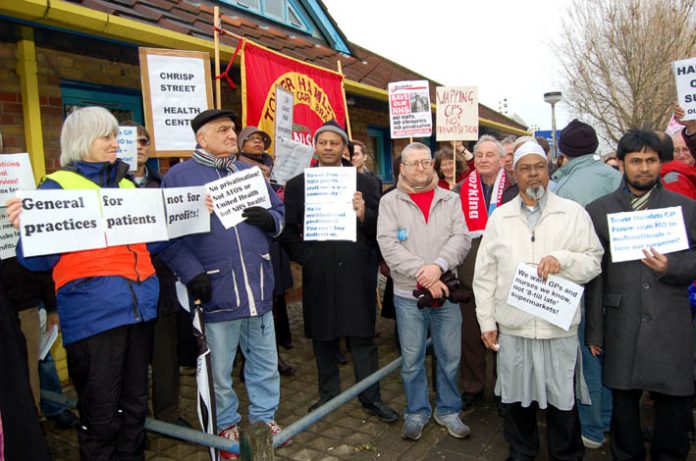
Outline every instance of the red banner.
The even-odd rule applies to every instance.
[[[277,84],[294,94],[293,129],[293,140],[313,147],[313,133],[327,121],[335,120],[345,128],[346,111],[341,74],[296,60],[250,42],[245,42],[242,63],[242,92],[243,126],[253,125],[266,132],[274,139],[275,129],[275,89]]]

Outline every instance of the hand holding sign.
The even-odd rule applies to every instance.
[[[8,219],[11,224],[17,229],[19,229],[19,217],[21,213],[22,209],[21,200],[19,197],[13,197],[8,200],[5,205]]]
[[[555,257],[551,256],[544,256],[540,261],[537,267],[537,273],[545,282],[550,274],[555,274],[559,273],[561,269],[559,261]]]
[[[642,250],[646,257],[640,261],[654,271],[660,274],[666,272],[668,264],[668,258],[657,251],[653,248],[649,248],[651,250],[643,249]]]

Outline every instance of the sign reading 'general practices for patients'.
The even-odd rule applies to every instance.
[[[245,169],[212,182],[205,184],[206,189],[213,199],[214,211],[226,229],[233,227],[246,219],[241,216],[246,207],[258,206],[268,209],[272,207],[265,180],[259,167]]]
[[[146,124],[151,136],[151,146],[156,156],[175,156],[190,155],[196,143],[194,134],[190,126],[190,121],[199,113],[213,106],[210,66],[210,55],[206,52],[198,52],[149,48],[140,48],[139,52]]]
[[[355,168],[333,167],[323,167],[305,169],[305,211],[303,235],[305,241],[329,241],[333,240],[356,241],[356,212],[351,204],[356,188],[357,180]]]
[[[507,304],[548,322],[568,331],[577,310],[584,288],[579,285],[555,275],[549,275],[546,281],[538,276],[536,267],[522,263],[520,263],[516,271],[510,291],[508,295]]]
[[[100,190],[101,204],[107,242],[109,246],[137,243],[168,240],[164,206],[162,200],[162,191],[158,189],[105,189]]]
[[[607,214],[607,222],[609,231],[611,258],[614,263],[641,259],[645,257],[643,250],[653,248],[660,253],[665,254],[690,248],[684,223],[681,207],[670,207],[665,208]]]

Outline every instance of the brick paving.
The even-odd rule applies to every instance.
[[[275,452],[276,459],[282,461],[329,461],[352,460],[358,461],[425,460],[504,460],[507,454],[507,446],[502,435],[502,418],[497,416],[488,388],[486,401],[461,417],[472,429],[471,438],[464,440],[454,439],[432,421],[425,428],[421,439],[415,443],[400,439],[401,423],[386,424],[365,413],[356,398],[295,438],[292,444]],[[288,362],[296,366],[296,373],[290,377],[281,377],[281,404],[277,416],[278,423],[285,427],[305,415],[309,406],[317,400],[316,370],[310,342],[302,335],[301,303],[291,303],[289,307],[294,346],[290,351],[280,350],[281,356]],[[146,452],[147,461],[205,461],[209,459],[205,448],[149,432],[150,447]],[[55,461],[73,461],[79,459],[76,432],[57,429],[52,422],[44,422],[44,426]],[[377,324],[380,362],[382,366],[398,357],[398,351],[393,341],[393,321],[379,318]],[[398,369],[381,382],[382,399],[401,413],[405,405]],[[197,422],[195,399],[195,379],[190,376],[181,376],[181,414],[191,423]],[[586,459],[592,461],[611,460],[608,448],[587,451]],[[342,388],[346,388],[353,383],[352,363],[341,368]],[[241,409],[246,410],[246,395],[243,385],[237,382],[235,386],[242,402]],[[687,459],[696,461],[696,448]],[[74,392],[69,388],[65,393],[74,398]],[[235,378],[239,377],[239,368],[235,367]],[[540,432],[545,432],[541,417]]]

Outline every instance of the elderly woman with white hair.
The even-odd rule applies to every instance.
[[[24,258],[20,241],[17,250],[18,261],[31,270],[52,270],[57,292],[58,311],[67,355],[69,374],[77,392],[81,426],[78,433],[81,460],[144,460],[144,424],[147,413],[147,369],[151,351],[152,320],[156,315],[159,286],[146,244],[117,245],[104,248]],[[135,188],[134,184],[127,177],[128,165],[116,158],[118,122],[110,112],[100,107],[85,107],[77,110],[67,117],[61,131],[61,169],[46,176],[38,189],[74,189]],[[7,202],[9,219],[18,228],[21,211],[21,199],[15,198]]]

